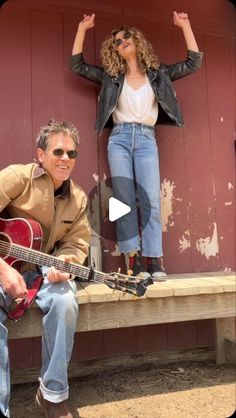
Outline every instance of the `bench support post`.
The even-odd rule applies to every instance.
[[[227,317],[225,318],[217,318],[216,321],[216,360],[217,364],[220,364],[230,362],[235,362],[235,355],[230,355],[235,351],[230,349],[229,353],[227,349],[228,345],[236,347],[236,317]],[[227,341],[230,341],[230,344],[227,344]]]

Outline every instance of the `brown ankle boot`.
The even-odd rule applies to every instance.
[[[38,388],[35,401],[37,405],[43,412],[47,418],[73,418],[72,414],[71,414],[67,405],[66,401],[63,401],[58,403],[54,403],[44,399],[41,391],[40,388]]]

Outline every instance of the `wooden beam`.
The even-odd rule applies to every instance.
[[[215,361],[215,347],[198,347],[198,348],[178,350],[176,351],[154,352],[121,356],[103,359],[95,359],[77,362],[73,362],[69,365],[69,369],[68,371],[69,377],[80,377],[114,369],[124,367],[122,368],[132,367],[137,368],[141,365],[154,363],[157,364],[168,364],[179,361]],[[30,382],[37,382],[40,374],[40,370],[35,368],[33,369],[11,370],[11,383],[16,384]]]
[[[96,303],[82,304],[80,307],[80,314],[78,322],[77,331],[88,331],[127,327],[144,325],[187,321],[194,320],[216,318],[225,318],[235,316],[235,294],[232,292],[226,292],[222,294],[202,294],[183,296],[164,298],[132,300],[124,301],[121,304],[119,301],[102,303]],[[40,336],[42,331],[41,326],[41,312],[37,309],[30,309],[18,323],[8,322],[9,330],[9,338],[23,338]]]

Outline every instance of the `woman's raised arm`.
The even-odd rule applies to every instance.
[[[186,43],[187,49],[195,52],[199,52],[199,49],[193,32],[190,23],[187,13],[179,13],[175,11],[173,13],[173,20],[174,24],[182,29],[183,33]]]
[[[87,30],[94,27],[95,23],[94,22],[95,18],[95,14],[91,14],[93,15],[84,15],[84,19],[79,22],[78,29],[76,34],[72,51],[72,55],[74,55],[83,52],[83,47],[85,36]]]

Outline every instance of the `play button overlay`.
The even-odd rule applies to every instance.
[[[122,217],[130,212],[131,212],[131,207],[123,203],[117,199],[113,197],[109,198],[109,221],[112,222],[113,222]]]
[[[150,218],[151,210],[151,204],[146,192],[141,185],[126,177],[117,176],[112,178],[105,178],[101,180],[97,180],[95,185],[88,196],[88,216],[93,236],[93,231],[102,238],[113,242],[117,242],[117,228],[119,231],[119,240],[124,241],[128,240],[140,234],[145,228]]]

